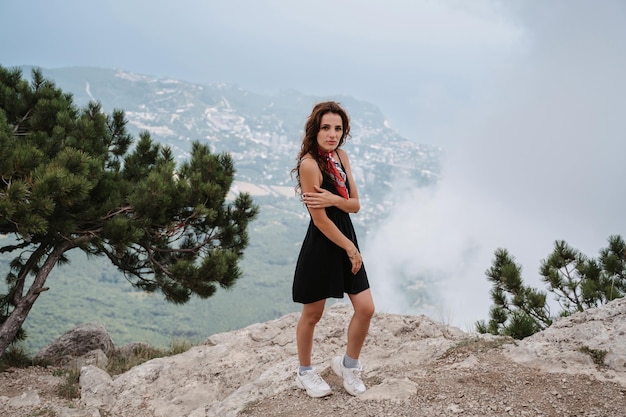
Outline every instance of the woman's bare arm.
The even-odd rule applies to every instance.
[[[327,238],[340,247],[345,250],[352,263],[352,272],[355,273],[361,268],[362,260],[354,243],[346,237],[328,217],[324,207],[312,207],[307,204],[313,223]],[[303,194],[316,193],[315,187],[321,187],[322,181],[322,174],[316,162],[311,158],[306,158],[301,161],[299,169],[300,177],[300,182]]]
[[[313,192],[306,192],[303,187],[303,199],[308,208],[324,208],[334,206],[347,213],[357,213],[360,209],[360,204],[357,187],[353,177],[348,156],[345,151],[338,149],[335,151],[338,153],[344,167],[348,181],[350,185],[350,193],[349,200],[321,188],[321,183],[315,186]]]

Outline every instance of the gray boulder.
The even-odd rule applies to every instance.
[[[103,324],[99,323],[85,323],[67,332],[50,344],[39,351],[35,357],[35,360],[47,362],[59,366],[64,366],[74,361],[77,357],[81,357],[95,350],[101,350],[105,355],[114,349],[114,344]]]

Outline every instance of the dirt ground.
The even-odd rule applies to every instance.
[[[4,372],[0,372],[0,416],[23,417],[39,416],[54,417],[59,417],[63,414],[60,410],[65,409],[79,411],[80,403],[79,399],[73,399],[65,398],[61,395],[67,379],[60,375],[62,371],[57,368],[29,367],[27,368],[11,368]]]
[[[460,349],[434,361],[418,371],[405,374],[407,378],[418,386],[417,391],[408,398],[393,400],[365,400],[345,394],[338,377],[327,371],[322,375],[333,388],[333,395],[322,399],[311,399],[302,391],[294,387],[269,398],[247,405],[239,415],[243,417],[296,417],[319,416],[406,417],[469,416],[475,417],[508,416],[558,417],[623,417],[626,413],[626,387],[614,383],[599,381],[594,376],[546,373],[512,362],[501,354],[498,348],[480,349],[473,346],[472,350]],[[69,400],[59,396],[59,389],[65,381],[54,368],[13,369],[0,373],[0,416],[25,417],[40,416],[71,417],[94,416],[81,409],[79,399]],[[367,368],[363,376],[367,386],[375,386],[379,381],[367,378]],[[463,366],[469,361],[473,366]]]
[[[430,364],[420,371],[420,376],[408,378],[419,386],[416,393],[407,399],[396,401],[365,401],[350,396],[342,388],[340,379],[331,371],[322,375],[333,389],[333,394],[323,399],[311,399],[303,391],[295,389],[247,406],[240,416],[253,417],[351,416],[374,417],[405,417],[468,416],[477,417],[508,416],[557,417],[624,417],[626,413],[626,387],[614,383],[597,381],[595,377],[584,375],[550,374],[512,362],[495,350],[486,350],[482,352],[459,352]],[[470,355],[478,359],[479,365],[466,368],[449,366],[465,359]],[[365,385],[375,385],[377,381],[369,380],[365,371]]]

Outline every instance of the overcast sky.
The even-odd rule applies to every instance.
[[[456,112],[492,73],[524,49],[525,31],[511,12],[488,0],[459,1],[455,0],[319,0],[312,2],[285,0],[105,0],[96,2],[80,0],[3,0],[0,5],[2,47],[0,51],[0,61],[3,66],[34,65],[49,68],[80,65],[114,68],[198,82],[228,82],[259,92],[276,92],[290,88],[314,95],[351,95],[377,104],[399,132],[420,143],[434,143],[433,134],[452,112]]]
[[[312,2],[285,0],[156,0],[110,1],[58,0],[3,0],[0,4],[0,65],[35,65],[48,68],[82,65],[114,68],[198,82],[229,82],[254,91],[271,93],[290,88],[318,96],[350,95],[376,104],[400,133],[418,142],[443,145],[447,151],[441,183],[433,190],[406,189],[391,197],[396,200],[388,222],[370,233],[364,252],[379,308],[386,311],[407,310],[393,288],[394,270],[410,276],[427,274],[438,277],[441,305],[435,307],[443,318],[466,329],[476,319],[485,318],[490,304],[484,271],[490,266],[495,248],[506,247],[524,267],[524,279],[541,288],[537,272],[540,260],[550,254],[555,240],[562,239],[594,257],[612,233],[626,236],[626,170],[624,162],[626,147],[626,2],[619,0],[488,1],[484,0],[319,0]]]

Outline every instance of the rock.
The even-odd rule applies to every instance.
[[[111,381],[110,390],[94,391],[81,375],[81,383],[89,392],[92,404],[102,404],[109,414],[116,415],[125,412],[129,415],[169,416],[173,415],[234,416],[248,403],[292,388],[297,359],[294,330],[300,313],[294,313],[273,321],[252,325],[240,330],[211,336],[203,346],[197,346],[184,353],[171,357],[154,359],[130,370]],[[435,322],[425,316],[404,316],[389,314],[377,314],[373,320],[363,358],[370,376],[382,378],[386,382],[371,393],[374,398],[389,398],[393,387],[401,390],[400,397],[408,397],[417,390],[407,378],[408,373],[414,374],[414,369],[443,353],[466,335],[462,331]],[[352,313],[350,305],[340,304],[327,309],[317,327],[315,335],[314,364],[323,374],[330,374],[329,359],[345,350],[345,332]],[[391,379],[386,377],[385,368],[389,362],[390,354],[402,358],[402,369]]]
[[[113,349],[114,345],[104,326],[99,323],[86,323],[75,328],[69,331],[47,346],[40,350],[34,359],[37,361],[48,362],[54,365],[64,366],[76,358],[85,355],[94,350],[101,350],[105,355]]]
[[[116,349],[117,354],[122,357],[128,357],[142,351],[150,350],[151,346],[147,343],[143,342],[133,342]]]
[[[402,379],[388,378],[382,381],[383,382],[373,387],[372,387],[359,397],[359,400],[381,400],[398,401],[400,402],[405,401],[416,394],[418,387],[416,383],[405,377]]]
[[[109,396],[112,379],[108,373],[101,369],[93,365],[89,365],[82,368],[80,374],[81,401],[87,408],[98,408],[113,400]]]
[[[620,298],[600,307],[586,310],[560,319],[543,331],[526,338],[513,345],[505,345],[505,352],[509,357],[517,362],[535,366],[547,372],[591,375],[601,380],[610,380],[626,385],[626,311],[626,298]]]
[[[436,416],[499,417],[511,415],[531,416],[582,415],[589,417],[623,417],[626,404],[624,325],[626,303],[625,299],[557,321],[551,328],[522,341],[497,336],[473,334],[435,322],[427,317],[378,313],[374,317],[361,357],[364,367],[364,381],[368,389],[361,397],[353,397],[344,392],[342,380],[330,370],[330,359],[345,350],[346,330],[353,311],[348,304],[339,304],[328,308],[316,328],[312,363],[333,389],[333,395],[314,400],[295,387],[294,378],[297,361],[295,329],[300,314],[294,313],[269,322],[254,324],[240,330],[212,335],[205,343],[178,355],[151,360],[112,378],[104,371],[93,365],[82,366],[80,378],[81,399],[69,401],[53,395],[64,381],[54,374],[54,368],[32,367],[0,372],[0,415],[19,417],[48,414],[63,417],[171,417],[266,417],[270,416],[293,417],[331,415],[346,415],[412,417]],[[128,345],[127,352],[148,346]],[[103,354],[96,351],[86,356],[94,359]]]
[[[102,369],[105,371],[108,363],[108,358],[104,352],[100,349],[96,349],[89,352],[83,355],[68,362],[65,366],[68,367],[72,367],[79,370],[85,366],[92,365]]]
[[[36,406],[40,404],[41,402],[37,391],[29,390],[19,395],[9,399],[7,404],[12,407],[19,407]]]

